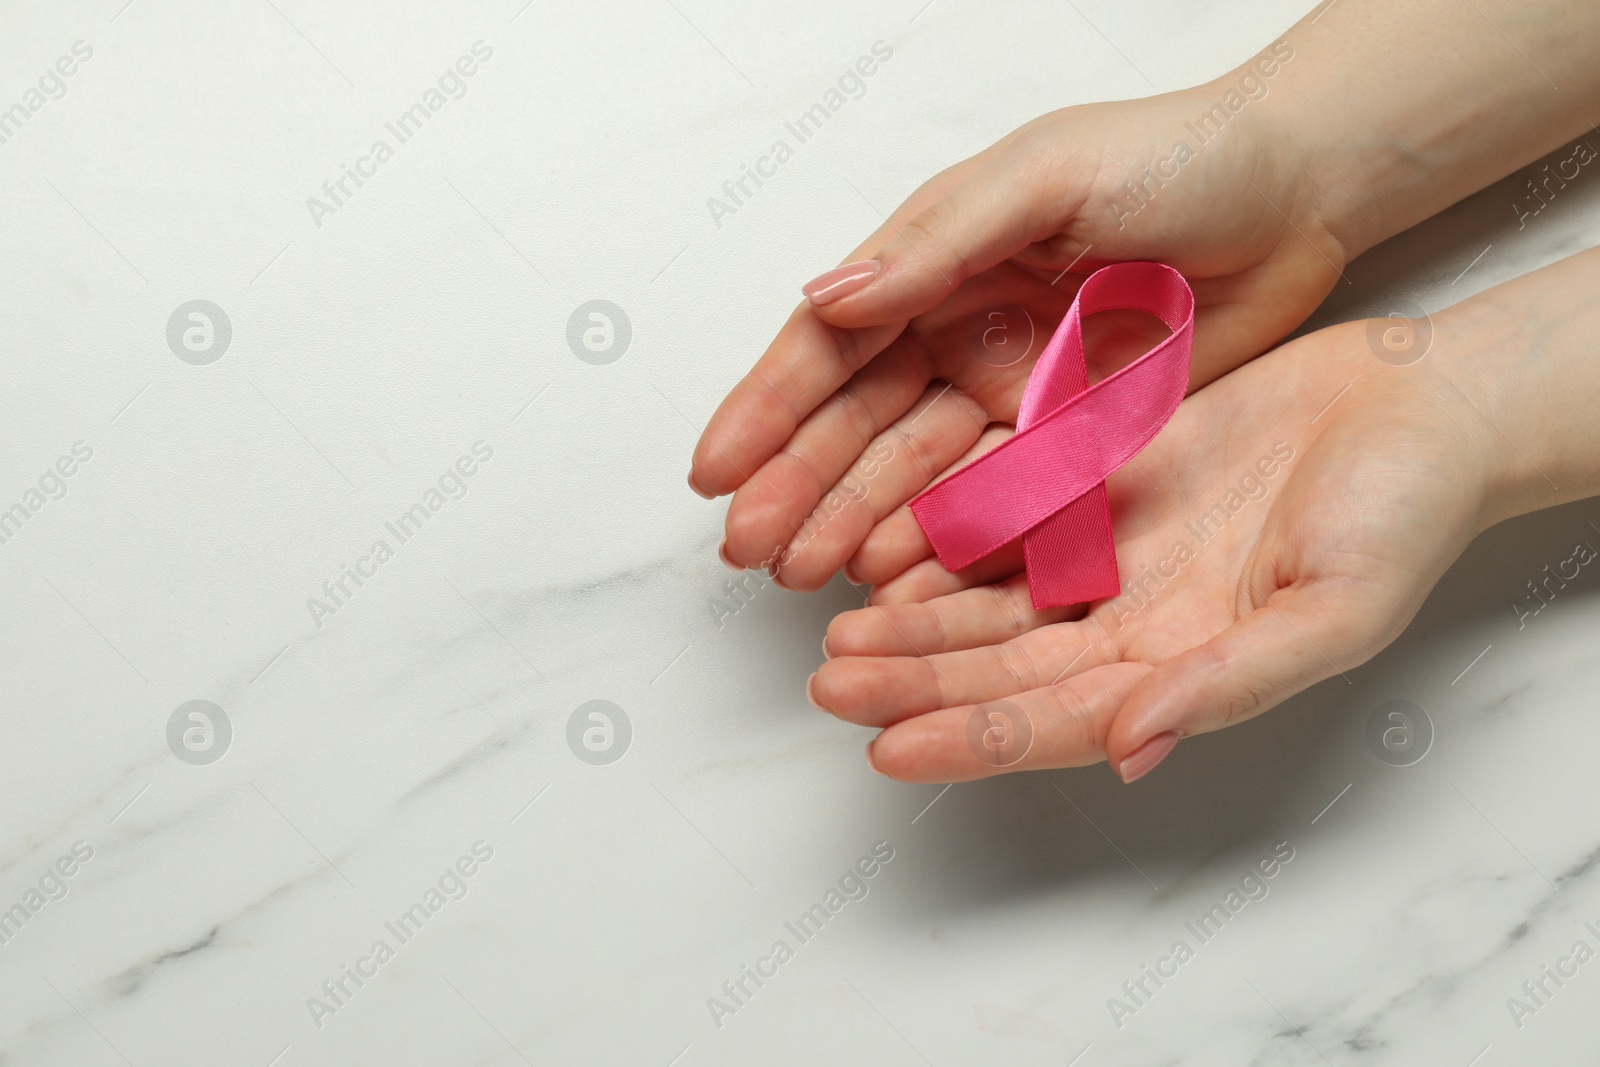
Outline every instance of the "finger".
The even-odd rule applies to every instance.
[[[891,219],[893,233],[866,262],[878,264],[876,273],[860,274],[854,286],[835,285],[814,295],[818,316],[834,325],[855,328],[907,320],[932,308],[965,281],[1058,232],[1083,202],[1085,190],[1064,185],[1038,163],[1034,142],[1024,136],[1012,141],[975,168],[956,188],[900,223]]]
[[[701,495],[712,497],[732,492],[781,447],[802,420],[899,334],[905,323],[880,323],[867,330],[838,330],[817,317],[810,301],[802,301],[758,362],[721,403],[697,443],[688,483]],[[937,174],[917,189],[891,218],[846,260],[860,260],[884,244],[901,224],[952,191],[996,149],[996,145]]]
[[[883,518],[867,535],[848,562],[847,573],[855,580],[876,586],[883,585],[933,554],[932,549],[909,507],[899,507]],[[997,424],[985,429],[966,452],[917,491],[942,481],[1014,435],[1013,427]],[[993,577],[1012,572],[990,568],[984,572]],[[947,591],[954,591],[965,586],[959,583],[948,586]]]
[[[728,508],[724,552],[732,561],[746,567],[766,566],[790,542],[827,492],[860,456],[874,437],[912,407],[925,390],[931,370],[918,348],[897,341],[849,380],[831,398],[807,416],[784,445],[740,486]]]
[[[933,549],[909,507],[903,505],[889,514],[867,535],[845,566],[845,573],[853,581],[875,586],[887,583],[913,566],[933,557]]]
[[[1045,625],[1007,641],[935,655],[914,646],[914,654],[902,656],[841,656],[824,662],[808,683],[807,692],[813,703],[847,722],[881,727],[940,709],[1005,698],[1058,683],[1092,667],[1104,665],[1116,652],[1094,623]]]
[[[1133,691],[1118,715],[1108,739],[1107,757],[1125,783],[1146,774],[1165,758],[1180,737],[1216,730],[1256,716],[1315,683],[1356,665],[1362,660],[1360,622],[1369,614],[1351,585],[1324,581],[1277,590],[1270,598],[1205,643],[1163,662]]]
[[[927,602],[874,606],[841,613],[830,623],[822,646],[826,657],[916,656],[946,653],[1003,643],[1030,631],[1073,617],[1074,608],[1034,609],[1025,575],[1017,575],[998,583],[981,586]]]
[[[825,324],[804,304],[792,314],[761,358],[720,404],[697,443],[689,478],[691,487],[705,497],[721,496],[739,487],[789,439],[804,418],[899,335],[904,323],[885,324],[862,330],[844,330]]]
[[[968,567],[951,573],[935,558],[924,559],[889,581],[872,588],[868,598],[869,604],[880,605],[924,602],[1002,580],[1024,571],[1024,558],[1021,539],[1006,545]]]
[[[927,407],[912,408],[900,393],[927,383],[937,367],[945,370],[935,415],[947,420],[951,403],[975,425],[961,426],[959,455],[990,419],[983,412],[1015,413],[1036,351],[1045,345],[1047,334],[1031,320],[1038,313],[1041,323],[1066,312],[1058,293],[1020,270],[1004,266],[969,281],[936,308],[919,318],[892,344],[803,421],[789,442],[768,462],[775,468],[801,458],[807,469],[776,488],[763,486],[759,510],[736,496],[730,520],[731,557],[746,567],[768,562],[778,538],[809,540],[817,524],[836,515],[845,500],[857,496],[862,479],[849,469],[858,459],[876,471],[883,466],[875,457],[889,456],[890,482],[909,482],[891,493],[881,481],[874,484],[873,522],[884,517],[889,509],[916,494],[956,458],[945,436],[927,437],[935,420],[925,417]],[[984,309],[1019,300],[1029,328],[1025,342],[1019,334],[1005,364],[994,364],[982,330]],[[864,440],[866,431],[891,432],[873,414],[878,406],[863,402],[869,386],[881,392],[895,387],[899,427],[920,426],[922,437],[938,442],[935,457],[910,440],[910,448],[897,448],[894,440]],[[864,531],[831,521],[827,547],[845,546],[842,557],[834,551],[805,568],[812,573],[783,575],[784,583],[795,589],[816,588],[826,581],[857,546]],[[745,497],[754,495],[751,486],[768,480],[770,472],[760,471],[740,490]],[[783,559],[798,556],[792,542]],[[895,469],[909,462],[910,473]]]
[[[988,418],[975,402],[939,383],[933,383],[920,402],[860,451],[860,458],[826,494],[782,553],[777,576],[783,586],[797,590],[813,590],[826,583],[881,520],[927,486],[937,473],[952,465],[977,440]]]
[[[887,243],[911,219],[932,205],[946,198],[999,151],[1018,131],[1014,131],[999,142],[938,172],[920,185],[864,240],[846,258],[845,262],[864,258]]]
[[[1152,669],[1143,663],[1113,663],[1074,677],[1062,683],[982,705],[950,708],[906,720],[886,728],[868,747],[868,761],[878,772],[902,781],[935,783],[967,781],[1015,771],[1091,765],[1104,757],[1104,740],[1111,721],[1130,690]],[[994,746],[986,727],[1004,723],[1015,732]],[[1025,728],[1025,750],[1019,734]],[[1011,744],[1022,751],[1006,751]]]
[[[940,172],[919,186],[860,244],[836,267],[803,286],[802,291],[814,307],[821,306],[829,300],[843,294],[845,287],[832,288],[837,279],[856,277],[858,286],[863,266],[875,272],[880,262],[872,257],[899,234],[907,223],[933,205],[943,200],[958,188],[1008,141],[1018,133],[1014,131],[998,143]]]

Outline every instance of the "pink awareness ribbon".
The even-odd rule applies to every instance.
[[[1178,271],[1158,263],[1134,262],[1104,266],[1088,278],[1030,374],[1021,403],[1014,436],[957,473],[920,494],[910,506],[945,569],[956,572],[1022,536],[1030,595],[1036,608],[1071,605],[1117,595],[1121,588],[1104,479],[1138,454],[1170,419],[1187,390],[1195,307],[1192,290]],[[1082,316],[1115,309],[1137,309],[1159,317],[1173,333],[1141,357],[1089,387],[1082,332]]]

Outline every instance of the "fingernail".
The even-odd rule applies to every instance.
[[[731,570],[742,573],[745,569],[744,567],[733,560],[728,553],[726,536],[718,545],[718,555],[723,564]]]
[[[881,270],[881,263],[875,259],[846,264],[823,273],[801,287],[803,294],[816,306],[825,305],[858,291],[868,284]]]
[[[1156,735],[1148,740],[1122,761],[1118,768],[1118,773],[1125,784],[1131,783],[1149,773],[1169,755],[1182,736],[1180,731],[1172,730]]]
[[[822,641],[822,652],[825,659],[831,659],[831,654],[828,647],[828,638],[826,633]]]
[[[784,582],[780,575],[777,567],[773,567],[769,569],[769,580],[778,587],[787,591],[795,591]]]
[[[816,678],[816,674],[814,673],[808,678],[805,689],[806,696],[809,703],[819,710],[826,710],[816,699],[814,695],[814,685]]]
[[[854,585],[859,585],[863,584],[848,562],[842,567],[842,571],[847,581]]]
[[[695,481],[693,471],[690,471],[687,481],[690,489],[699,496],[705,499],[714,499],[715,495],[706,491],[699,487]]]
[[[874,748],[876,741],[876,737],[866,745],[866,756],[869,766],[874,773],[887,777],[877,766],[874,757]]]

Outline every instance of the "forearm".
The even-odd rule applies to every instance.
[[[1295,53],[1273,80],[1262,113],[1286,137],[1298,142],[1316,212],[1350,258],[1545,154],[1589,132],[1600,118],[1600,4],[1587,0],[1336,0],[1303,18],[1284,38]]]
[[[1417,368],[1436,373],[1440,390],[1454,390],[1468,402],[1458,408],[1468,432],[1477,433],[1489,458],[1485,489],[1485,525],[1521,514],[1600,493],[1600,319],[1600,249],[1592,249],[1487,291],[1433,316],[1433,347]]]

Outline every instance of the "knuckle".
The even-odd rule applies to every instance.
[[[1028,631],[1025,614],[1021,605],[1021,596],[1026,586],[1013,583],[1008,585],[993,587],[993,594],[998,600],[1006,615],[1006,624],[1013,636],[1020,637]]]
[[[854,386],[847,385],[835,393],[834,403],[840,409],[851,428],[852,436],[863,445],[870,441],[876,432],[876,421],[868,403]]]
[[[1096,709],[1086,696],[1072,685],[1061,685],[1051,688],[1051,700],[1059,716],[1053,731],[1060,734],[1066,751],[1103,753],[1110,726],[1110,716],[1096,715]]]
[[[948,201],[942,201],[931,206],[909,220],[902,229],[903,236],[912,249],[911,261],[924,263],[931,266],[952,288],[968,275],[964,263],[958,253],[950,246],[948,238],[954,224],[953,211]]]
[[[1277,703],[1276,687],[1258,677],[1243,679],[1231,688],[1222,705],[1223,725],[1232,725],[1254,717]]]
[[[944,617],[939,609],[931,605],[919,605],[930,622],[930,628],[933,633],[933,649],[942,652],[947,650],[949,646],[949,636],[946,630]]]
[[[952,694],[948,691],[944,675],[939,672],[930,660],[925,657],[920,657],[915,661],[921,665],[922,681],[921,689],[930,695],[928,702],[931,706],[924,709],[929,711],[952,707]]]
[[[824,324],[831,341],[833,355],[845,377],[855,373],[865,362],[867,358],[856,330]]]
[[[907,427],[897,427],[897,433],[902,445],[909,456],[912,467],[924,481],[930,480],[935,471],[935,461],[925,442],[914,429]]]
[[[997,654],[1001,665],[1011,680],[1014,692],[1021,693],[1037,687],[1033,680],[1034,672],[1034,665],[1026,650],[1019,641],[1011,640],[997,647]]]

